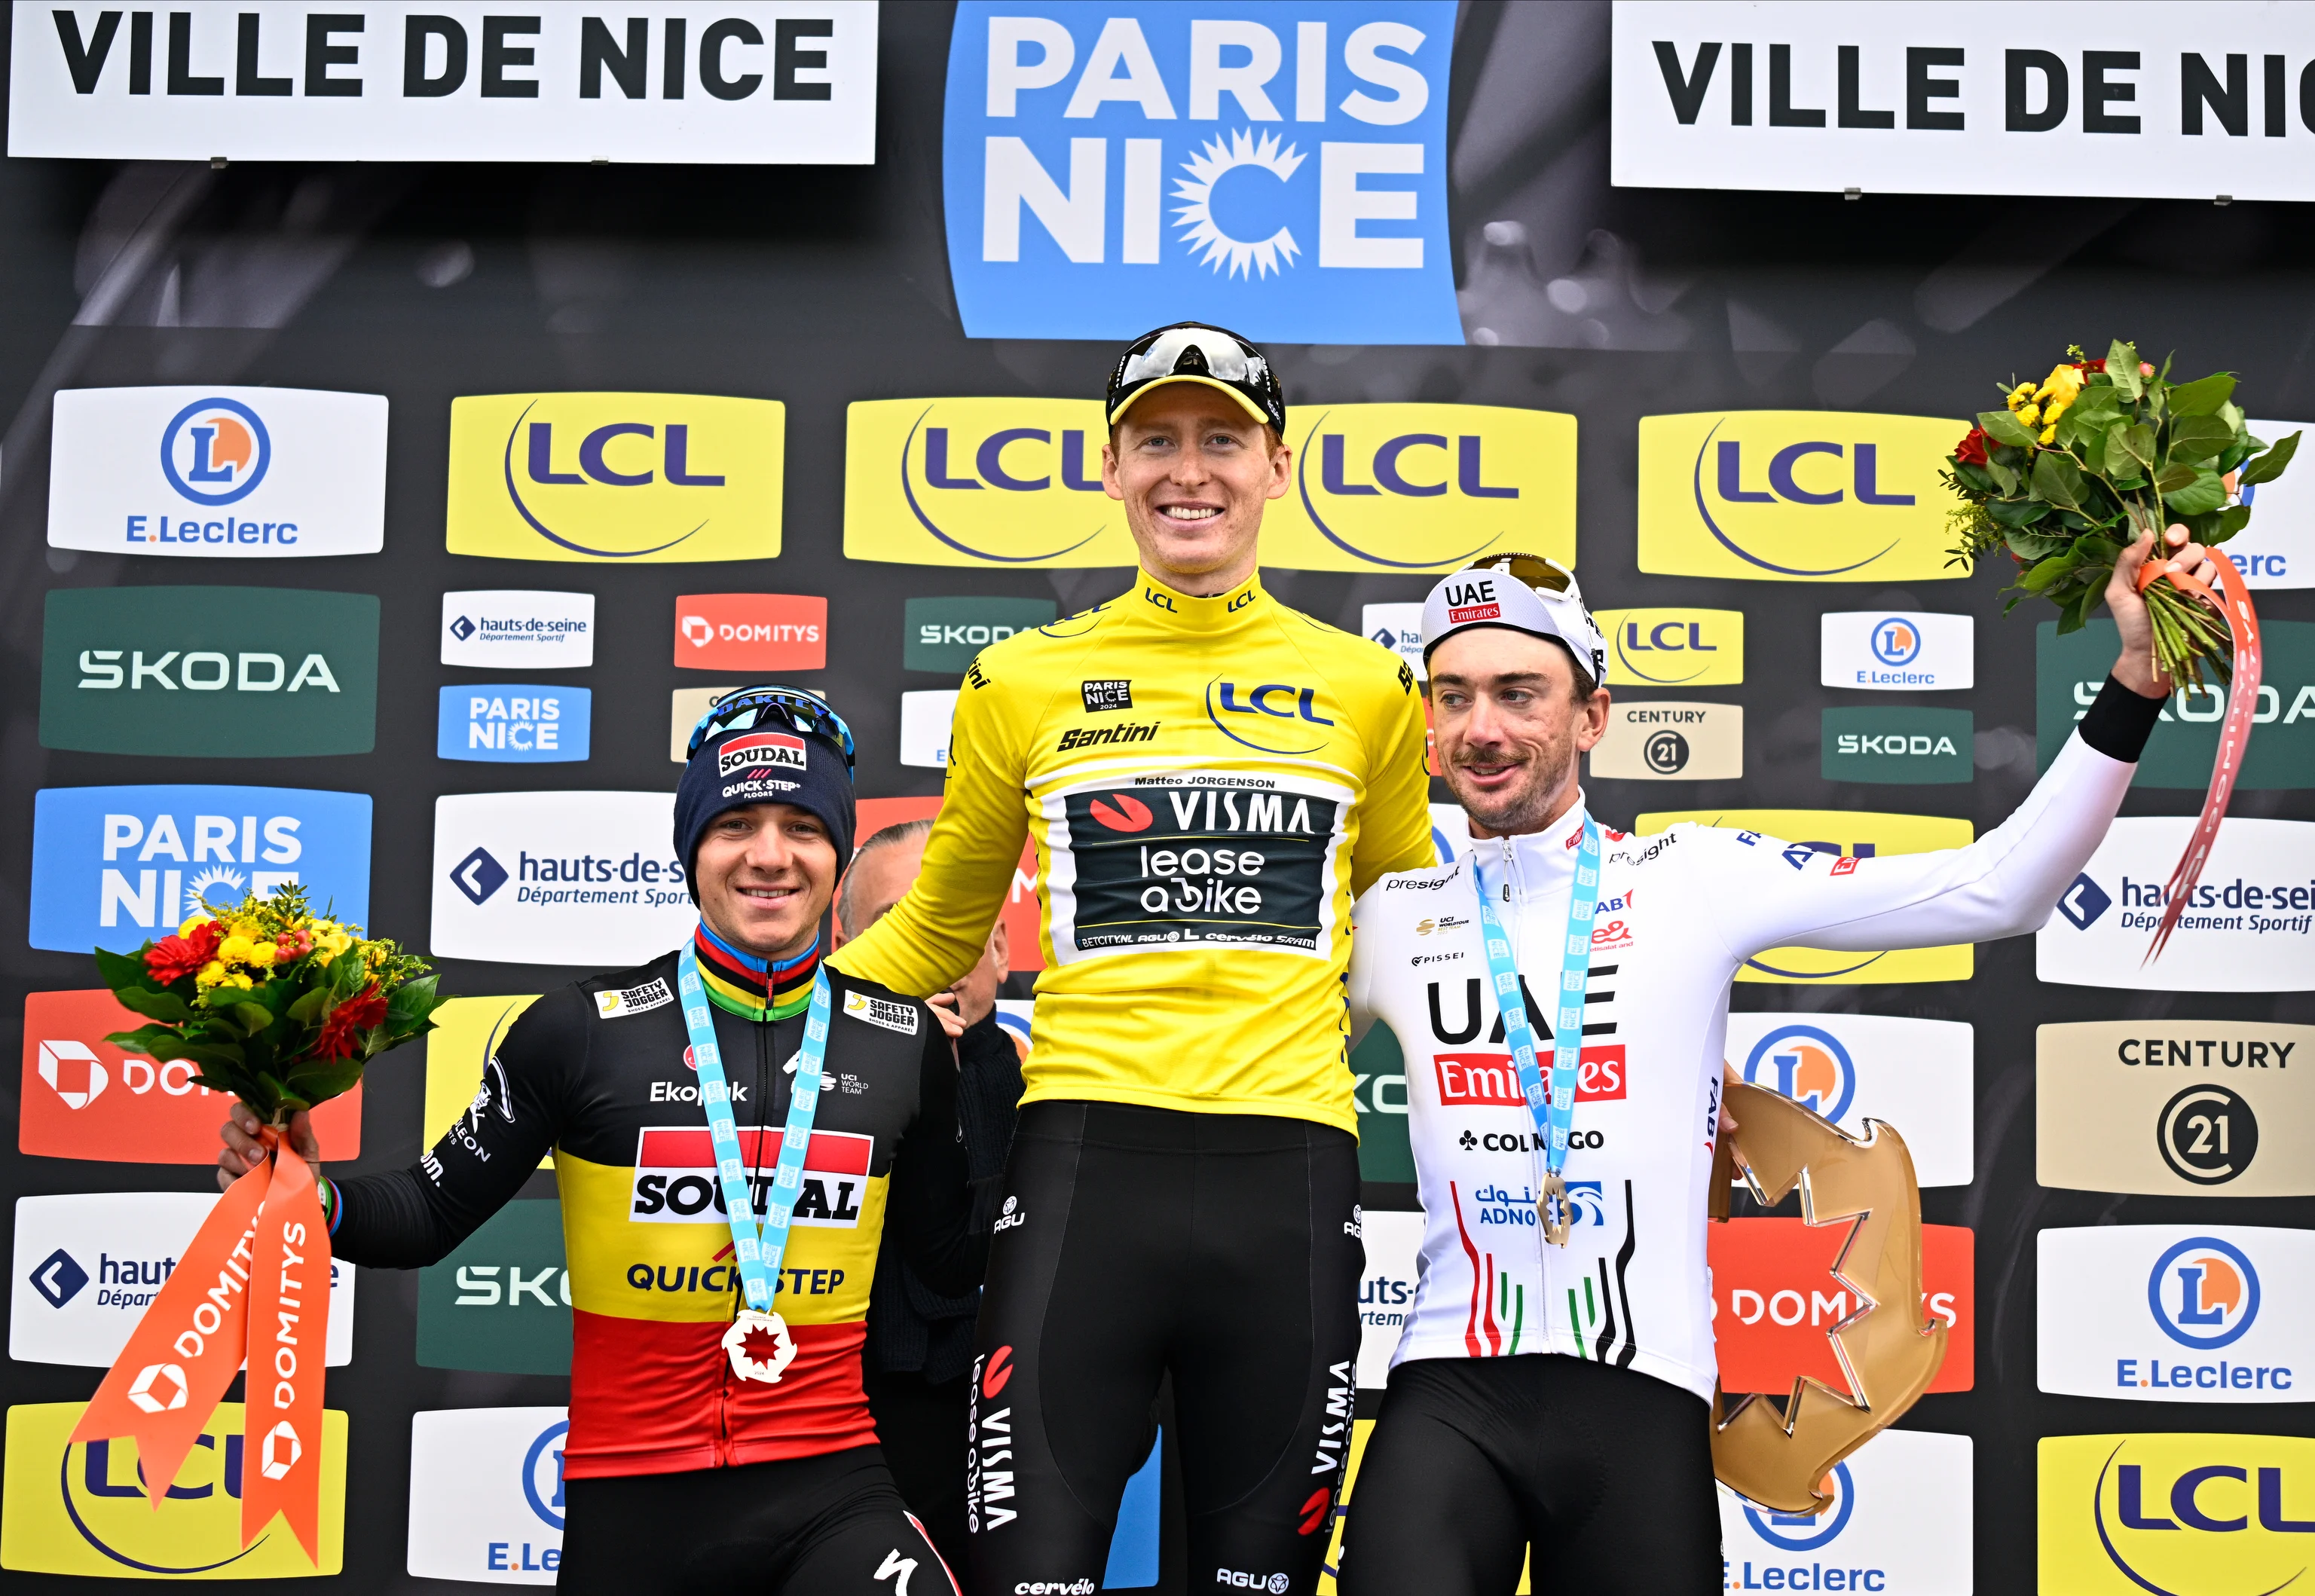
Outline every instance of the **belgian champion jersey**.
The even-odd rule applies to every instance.
[[[676,985],[676,954],[633,970],[585,980],[544,996],[518,1019],[494,1051],[475,1100],[415,1169],[341,1182],[333,1251],[357,1264],[403,1268],[438,1261],[516,1193],[551,1147],[561,1195],[574,1339],[565,1471],[573,1477],[663,1473],[813,1455],[874,1442],[859,1361],[881,1234],[891,1224],[912,1268],[937,1290],[969,1290],[979,1278],[982,1244],[968,1234],[967,1170],[955,1127],[953,1050],[929,1008],[882,987],[834,974],[825,1077],[773,1303],[796,1342],[796,1356],[776,1385],[737,1380],[720,1342],[741,1301],[740,1280]],[[711,1009],[759,1218],[779,1153],[803,1013],[750,1020],[719,996]],[[749,972],[726,948],[723,980],[744,986]]]
[[[984,650],[964,678],[952,729],[945,802],[929,837],[922,872],[909,896],[831,962],[903,992],[937,992],[971,967],[1014,882],[1024,835],[1035,844],[1043,969],[1024,1101],[1074,1099],[1308,1119],[1355,1132],[1344,993],[1352,898],[1384,873],[1432,864],[1422,705],[1410,671],[1390,652],[1276,603],[1255,578],[1211,598],[1180,594],[1143,573],[1132,590],[1104,605]]]

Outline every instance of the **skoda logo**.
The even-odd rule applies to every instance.
[[[2149,1275],[2148,1304],[2159,1326],[2177,1343],[2198,1351],[2215,1351],[2237,1341],[2251,1327],[2259,1308],[2260,1285],[2258,1274],[2246,1254],[2231,1243],[2211,1237],[2194,1237],[2177,1243],[2160,1255]]]
[[[1690,760],[1690,749],[1687,740],[1674,730],[1663,729],[1650,734],[1644,746],[1644,757],[1649,768],[1659,775],[1673,775],[1683,769]]]
[[[244,499],[262,483],[271,466],[271,436],[255,410],[235,400],[212,396],[182,408],[164,430],[160,449],[161,468],[172,487],[187,501],[207,507],[226,506]]]

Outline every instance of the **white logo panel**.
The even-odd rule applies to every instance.
[[[18,1198],[12,1275],[9,1356],[21,1361],[105,1368],[112,1361],[217,1200],[210,1193],[148,1192],[76,1193]],[[342,1366],[351,1360],[355,1274],[352,1264],[333,1259],[326,1356],[328,1365]]]
[[[1893,1596],[1968,1596],[1974,1586],[1973,1441],[1966,1437],[1891,1429],[1881,1432],[1831,1471],[1833,1503],[1817,1516],[1787,1515],[1752,1504],[1718,1485],[1725,1584],[1731,1590],[1868,1591]]]
[[[388,403],[383,395],[268,387],[150,386],[61,390],[53,403],[48,544],[55,547],[162,556],[279,558],[377,553],[383,545]]]
[[[432,870],[431,951],[436,956],[611,968],[643,962],[685,941],[696,921],[681,863],[670,852],[673,794],[628,792],[534,792],[450,795],[437,800]]]
[[[2188,816],[2119,818],[2036,936],[2036,971],[2042,981],[2088,986],[2178,991],[2275,992],[2315,989],[2315,822],[2231,817],[2221,826],[2194,898],[2160,957],[2141,965],[2165,910],[2166,883],[2195,825]]]
[[[2160,1225],[2044,1229],[2038,1236],[2038,1386],[2043,1391],[2129,1400],[2274,1404],[2311,1399],[2302,1379],[2315,1373],[2315,1231],[2245,1226]]]
[[[593,593],[512,590],[476,590],[443,593],[439,662],[449,665],[521,670],[584,668],[593,664],[596,598]]]
[[[407,1570],[414,1577],[491,1583],[552,1585],[557,1580],[564,1522],[563,1450],[569,1426],[566,1408],[540,1406],[426,1411],[412,1414]]]
[[[900,704],[900,762],[906,766],[945,768],[948,761],[952,726],[958,694],[957,690],[921,690],[903,692]]]
[[[1968,689],[1974,687],[1974,617],[1965,615],[1879,610],[1823,613],[1821,616],[1821,686],[1862,690],[1913,691]]]
[[[1364,604],[1362,608],[1362,634],[1399,656],[1420,681],[1426,678],[1421,633],[1423,604],[1416,602]]]
[[[1387,1384],[1391,1360],[1414,1310],[1425,1216],[1422,1211],[1366,1210],[1362,1216],[1365,1268],[1361,1279],[1359,1301],[1362,1334],[1356,1381],[1360,1388],[1381,1390]]]
[[[1967,1185],[1974,1178],[1974,1094],[1973,1026],[1965,1023],[1864,1015],[1781,1012],[1730,1014],[1724,1049],[1729,1067],[1746,1082],[1794,1098],[1852,1134],[1863,1136],[1867,1117],[1885,1122],[1903,1136],[1921,1186]]]
[[[2250,487],[2240,493],[2239,501],[2252,506],[2250,524],[2222,547],[2243,574],[2249,589],[2315,587],[2315,489],[2311,489],[2304,466],[2275,481]],[[2315,430],[2315,423],[2249,420],[2246,424],[2251,435],[2272,446],[2294,432]]]

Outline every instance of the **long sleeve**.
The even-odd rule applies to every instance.
[[[940,1027],[927,1018],[918,1112],[895,1158],[889,1218],[909,1270],[936,1292],[952,1296],[971,1291],[980,1283],[989,1238],[972,1226],[970,1157],[958,1125],[956,1094],[957,1062],[954,1048]]]
[[[1351,860],[1352,891],[1358,896],[1382,875],[1399,871],[1425,868],[1438,863],[1428,802],[1429,777],[1425,761],[1426,729],[1422,699],[1413,689],[1411,675],[1402,668],[1401,682],[1391,698],[1374,706],[1371,764],[1365,797],[1358,811],[1358,831]]]
[[[1837,951],[1864,951],[1990,941],[2037,930],[2101,842],[2134,775],[2135,760],[2161,706],[2110,681],[2099,703],[2019,807],[1999,827],[1966,847],[1920,854],[1844,860],[1748,833],[1716,834],[1711,856],[1727,888],[1710,898],[1716,925],[1731,955],[1741,959],[1772,946],[1796,944]]]
[[[961,691],[952,729],[945,802],[930,833],[918,878],[904,898],[859,937],[847,944],[829,962],[842,972],[921,998],[945,989],[976,965],[1010,890],[1027,830],[1022,740],[1004,724],[1004,712],[978,661]]]
[[[335,1182],[339,1219],[330,1241],[334,1255],[368,1268],[414,1268],[436,1263],[459,1245],[516,1193],[560,1136],[566,1099],[565,1084],[587,1048],[581,999],[575,988],[542,997],[510,1026],[484,1073],[481,1091],[426,1157],[407,1169]]]
[[[1365,906],[1363,897],[1353,911],[1350,958],[1345,983],[1349,1024],[1348,1047],[1355,1049],[1376,1017],[1370,1005],[1374,957],[1370,950],[1373,937],[1363,929],[1362,911]]]

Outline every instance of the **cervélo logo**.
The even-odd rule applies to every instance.
[[[1974,617],[1965,615],[1877,611],[1825,612],[1820,617],[1820,682],[1826,687],[1879,691],[1966,689],[1974,686]]]
[[[1928,1389],[1933,1392],[1970,1390],[1974,1384],[1974,1233],[1963,1226],[1922,1226],[1922,1295],[1919,1305],[1891,1303],[1876,1307],[1832,1273],[1850,1237],[1849,1226],[1811,1226],[1800,1219],[1739,1218],[1708,1227],[1707,1250],[1720,1382],[1726,1390],[1787,1396],[1798,1377],[1816,1379],[1836,1392],[1852,1392],[1827,1334],[1866,1308],[1897,1314],[1917,1327],[1935,1317],[1948,1326],[1947,1356]]]
[[[1743,680],[1744,616],[1742,610],[1673,608],[1629,608],[1596,611],[1594,617],[1610,644],[1607,686],[1672,687],[1736,685]]]
[[[2234,817],[2221,828],[2191,901],[2160,959],[2140,964],[2166,909],[2169,876],[2195,823],[2190,817],[2125,817],[2114,821],[2095,854],[2036,936],[2036,971],[2042,981],[2140,989],[2249,992],[2308,990],[2315,982],[2315,822]]]
[[[682,942],[696,922],[682,862],[669,856],[672,794],[621,792],[531,792],[445,795],[436,802],[430,948],[437,956],[615,968],[642,962]]]
[[[1938,419],[1832,412],[1757,411],[1649,416],[1640,420],[1638,564],[1642,572],[1793,581],[1932,581],[1964,577],[1966,567],[1947,565],[1946,519],[1956,501],[1937,477],[1947,453],[1966,423]]]
[[[1252,329],[1282,342],[1463,343],[1448,237],[1446,120],[1456,10],[1442,0],[1370,0],[1346,5],[1306,0],[1207,11],[1145,3],[1104,9],[967,0],[953,21],[946,86],[944,161],[950,270],[965,331],[974,338],[1127,340],[1145,331],[1140,306],[1157,294],[1179,317]]]
[[[904,669],[961,675],[984,648],[1016,634],[1051,625],[1058,616],[1058,606],[1051,599],[1009,598],[927,598],[905,600],[902,662]]]
[[[388,403],[380,395],[279,388],[155,386],[61,390],[54,396],[48,541],[54,547],[159,555],[274,558],[376,553],[382,547]]]
[[[413,1577],[551,1586],[557,1580],[565,1521],[563,1450],[569,1428],[567,1408],[541,1406],[423,1411],[412,1414],[407,1570]]]
[[[785,408],[777,401],[698,395],[616,393],[557,393],[467,396],[453,399],[446,539],[450,553],[541,561],[670,563],[773,558],[781,551]]]
[[[1723,1485],[1717,1492],[1726,1587],[1733,1590],[1848,1591],[1893,1593],[1896,1596],[1957,1596],[1973,1589],[1973,1441],[1967,1436],[1893,1430],[1883,1432],[1830,1471],[1822,1488],[1830,1491],[1832,1504],[1816,1515],[1785,1514],[1748,1503]]]
[[[140,785],[42,789],[35,799],[30,939],[33,946],[80,953],[100,946],[120,952],[174,931],[184,918],[208,905],[231,904],[288,882],[305,884],[314,903],[338,918],[367,925],[372,799],[370,795],[288,788],[197,785]]]
[[[442,1260],[420,1270],[415,1358],[420,1366],[491,1372],[563,1376],[570,1371],[572,1343],[572,1297],[559,1202],[553,1199],[523,1199],[509,1202]]]
[[[2315,788],[2315,623],[2266,619],[2261,625],[2263,674],[2254,716],[2255,733],[2242,757],[2239,785],[2243,790]],[[2036,667],[2036,753],[2045,769],[2100,692],[2119,645],[2115,623],[2103,619],[2061,637],[2053,621],[2037,625]],[[2225,684],[2179,687],[2162,711],[2133,775],[2133,786],[2204,790],[2210,778],[2230,695]]]
[[[368,753],[374,747],[380,601],[372,595],[254,588],[181,587],[55,589],[45,597],[40,701],[40,740],[43,747],[139,755],[268,757]]]
[[[437,756],[444,759],[534,763],[582,761],[590,756],[591,695],[590,689],[523,683],[492,683],[439,688]]]
[[[440,661],[445,664],[490,669],[574,669],[592,665],[596,598],[592,593],[507,590],[448,591],[443,595]]]
[[[2308,1565],[2308,1536],[2315,1533],[2315,1441],[2297,1436],[2187,1433],[2048,1436],[2038,1442],[2038,1591],[2047,1596],[2140,1596],[2146,1592],[2213,1593],[2280,1591],[2296,1581]]]
[[[724,670],[816,670],[825,667],[827,645],[827,598],[820,597],[773,594],[731,593],[679,596],[677,599],[673,662],[680,668]]]
[[[1727,1063],[1746,1083],[1787,1095],[1853,1135],[1864,1137],[1867,1118],[1900,1126],[1921,1186],[1967,1185],[1974,1178],[1974,1080],[1972,1026],[1965,1023],[1868,1015],[1819,1013],[1804,1015],[1753,1012],[1729,1015],[1725,1045]]]
[[[1684,821],[1737,832],[1740,843],[1797,872],[1821,871],[1838,877],[1856,869],[1855,861],[1884,855],[1908,854],[1965,847],[1974,839],[1971,822],[1957,819],[1872,811],[1729,809],[1643,813],[1635,820],[1634,832],[1647,836]],[[1974,947],[1958,945],[1871,953],[1838,953],[1795,947],[1767,950],[1747,959],[1736,977],[1739,981],[1840,984],[1967,980],[1974,968]]]
[[[216,1162],[218,1127],[226,1101],[193,1081],[199,1067],[186,1059],[161,1061],[124,1051],[103,1039],[146,1023],[119,1004],[108,989],[30,992],[25,1001],[19,1114],[19,1150],[28,1155],[101,1161],[206,1166]],[[314,1127],[335,1158],[358,1157],[361,1143],[361,1086],[314,1110]]]
[[[342,1410],[323,1412],[317,1559],[310,1560],[296,1538],[277,1522],[244,1547],[241,1529],[245,1410],[241,1403],[220,1403],[192,1443],[175,1485],[148,1503],[132,1444],[120,1440],[70,1443],[84,1402],[12,1405],[7,1412],[5,1469],[0,1472],[0,1565],[16,1572],[127,1577],[289,1578],[338,1575],[342,1570],[348,1418]]]
[[[16,1361],[100,1368],[111,1363],[217,1199],[212,1193],[136,1191],[22,1197],[16,1202],[9,1355]],[[335,1367],[350,1362],[352,1344],[355,1271],[351,1264],[333,1261],[326,1361]]]
[[[2044,1229],[2038,1236],[2038,1387],[2045,1391],[2130,1400],[2272,1404],[2308,1400],[2302,1380],[2315,1376],[2315,1231],[2244,1226],[2124,1226]]]
[[[2142,1020],[2041,1025],[2037,1032],[2037,1183],[2047,1187],[2217,1197],[2315,1195],[2315,1073],[2305,1067],[2315,1055],[2315,1027],[2260,1022]]]

